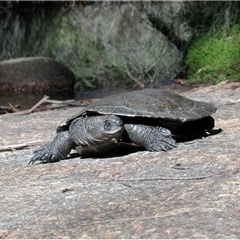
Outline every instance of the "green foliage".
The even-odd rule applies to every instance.
[[[213,33],[202,36],[191,45],[188,51],[186,58],[186,63],[188,67],[188,71],[187,76],[190,82],[199,82],[197,83],[210,82],[217,83],[221,81],[226,79],[235,81],[240,80],[240,25],[236,24],[230,28],[226,30],[222,30],[217,33],[213,34]]]

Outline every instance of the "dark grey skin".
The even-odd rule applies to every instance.
[[[167,129],[162,127],[149,126],[140,124],[124,124],[120,117],[113,115],[99,115],[101,116],[80,117],[73,120],[70,125],[68,131],[59,132],[55,138],[50,142],[34,151],[34,155],[28,164],[33,164],[37,161],[44,163],[55,162],[66,158],[72,149],[78,148],[78,152],[81,152],[80,145],[82,150],[86,149],[97,152],[100,152],[122,141],[123,133],[127,134],[129,141],[139,146],[141,146],[150,151],[166,151],[175,147],[176,147],[176,143],[172,136],[171,132]]]

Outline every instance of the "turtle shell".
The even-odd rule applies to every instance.
[[[68,127],[73,119],[86,115],[90,115],[99,114],[103,115],[110,114],[119,116],[130,117],[138,118],[139,117],[159,119],[166,121],[172,121],[182,123],[193,121],[209,116],[216,111],[216,107],[208,103],[197,101],[192,100],[179,95],[172,92],[167,91],[158,89],[146,89],[142,90],[138,90],[114,95],[101,99],[95,103],[91,104],[85,108],[79,113],[71,117],[59,126],[59,130],[63,127]]]

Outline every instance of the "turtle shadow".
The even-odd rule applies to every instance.
[[[113,147],[106,149],[107,150],[103,152],[89,151],[83,151],[80,153],[76,152],[72,153],[69,154],[68,158],[65,160],[79,157],[82,159],[93,158],[110,158],[126,156],[127,155],[141,151],[145,151],[147,150],[143,147],[131,144],[127,144],[123,143],[121,144],[120,144],[115,147]]]
[[[190,142],[194,140],[205,138],[207,138],[211,136],[216,135],[222,132],[223,130],[221,128],[213,129],[209,131],[205,131],[205,129],[203,132],[197,133],[193,131],[194,132],[191,132],[191,128],[188,129],[183,131],[179,134],[174,135],[173,137],[176,141],[177,143],[186,142]]]
[[[97,158],[103,159],[104,158],[109,158],[120,157],[128,155],[134,153],[147,150],[144,147],[138,146],[134,144],[125,142],[120,142],[122,143],[116,144],[116,146],[106,147],[105,151],[97,152],[98,151],[93,151],[91,148],[83,150],[79,153],[78,152],[70,153],[66,160],[74,158],[79,158],[83,159],[92,158],[96,159]],[[193,136],[192,134],[191,139],[189,136],[185,138],[181,134],[181,137],[175,137],[176,143],[190,142],[197,139],[207,138],[213,135],[214,135],[218,134],[222,132],[221,128],[218,129],[213,129],[206,134],[202,135],[197,135]]]

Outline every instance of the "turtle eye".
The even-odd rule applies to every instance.
[[[107,120],[104,122],[104,129],[109,131],[110,129],[111,131],[112,126],[111,122]]]

